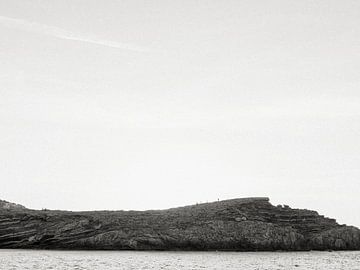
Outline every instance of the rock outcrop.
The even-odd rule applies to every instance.
[[[285,250],[289,251],[302,250],[360,250],[360,230],[350,226],[340,225],[333,219],[327,218],[314,211],[299,209],[292,209],[287,206],[274,206],[270,203],[268,198],[243,198],[188,206],[164,210],[134,211],[103,211],[81,212],[38,210],[31,210],[21,207],[0,207],[0,248],[70,249],[141,250],[211,250],[262,251]]]
[[[7,201],[1,200],[0,201],[0,210],[3,209],[7,209],[11,210],[10,209],[14,210],[18,209],[22,210],[26,209],[25,207],[19,204],[12,203]]]

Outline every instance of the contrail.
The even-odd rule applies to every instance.
[[[126,43],[122,43],[120,42],[100,39],[95,37],[78,34],[61,28],[38,23],[25,20],[21,19],[0,16],[0,24],[9,28],[13,28],[36,33],[50,36],[62,39],[83,42],[91,43],[91,44],[126,50],[137,52],[150,52],[151,50],[147,48]]]

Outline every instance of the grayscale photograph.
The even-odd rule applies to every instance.
[[[360,270],[360,1],[351,0],[25,0],[0,0],[0,270],[327,270]]]

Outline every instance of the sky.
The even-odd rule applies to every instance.
[[[171,0],[142,1],[136,0],[0,0],[0,198],[36,209],[98,210],[103,209],[159,209],[203,202],[243,197],[268,196],[273,204],[287,204],[295,208],[308,208],[347,224],[360,226],[360,35],[360,1],[306,0],[251,0]]]

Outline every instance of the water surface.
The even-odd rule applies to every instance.
[[[68,270],[72,269],[85,270],[132,269],[136,270],[145,269],[184,269],[189,270],[194,269],[222,269],[267,270],[292,269],[337,270],[341,269],[352,270],[360,270],[360,252],[356,251],[352,252],[244,252],[167,252],[117,251],[45,251],[23,250],[0,250],[0,270],[26,269],[49,270]]]

